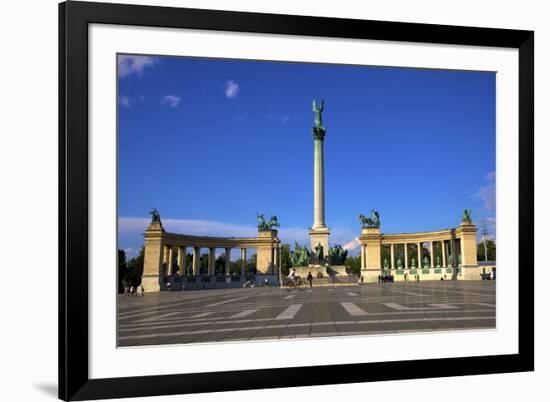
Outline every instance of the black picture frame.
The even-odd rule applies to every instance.
[[[81,400],[207,392],[421,378],[528,371],[534,370],[534,227],[534,31],[329,18],[131,5],[71,1],[59,5],[59,371],[59,398],[65,400]],[[155,27],[188,28],[206,30],[312,36],[513,48],[519,50],[519,128],[519,249],[521,273],[519,277],[519,342],[517,354],[417,360],[239,371],[96,379],[89,379],[88,315],[88,181],[88,25],[92,23]]]

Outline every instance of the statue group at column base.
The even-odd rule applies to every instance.
[[[311,271],[313,278],[333,278],[346,277],[350,275],[350,271],[348,266],[342,265],[327,265],[311,264],[307,266],[291,267],[291,271],[294,269],[297,275],[305,279]]]

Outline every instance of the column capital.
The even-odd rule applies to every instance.
[[[324,140],[324,139],[326,132],[326,128],[322,127],[317,127],[317,126],[312,128],[312,132],[314,140]]]

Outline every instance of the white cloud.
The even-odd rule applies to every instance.
[[[181,100],[182,99],[178,96],[174,95],[168,95],[164,96],[161,102],[161,104],[165,104],[169,106],[174,108],[178,106]]]
[[[124,251],[126,255],[126,259],[128,260],[132,258],[134,258],[138,256],[140,252],[140,248],[128,247],[124,249]]]
[[[360,243],[358,238],[354,238],[354,239],[350,241],[342,246],[344,250],[348,250],[349,251],[358,249],[360,247]]]
[[[282,124],[285,124],[290,118],[290,117],[286,115],[282,115],[280,120]]]
[[[485,210],[495,210],[496,206],[496,196],[495,171],[488,173],[484,178],[491,183],[487,185],[480,188],[473,196],[482,200],[483,204]]]
[[[483,225],[484,223],[487,230],[487,239],[495,240],[496,236],[496,217],[483,217],[475,222],[477,227],[477,235],[478,241],[482,241],[484,236],[483,231]]]
[[[489,181],[493,182],[495,180],[496,176],[496,172],[494,171],[487,173],[485,177],[485,178],[488,182]]]
[[[143,95],[139,95],[136,97],[130,97],[126,95],[120,95],[118,99],[120,104],[125,107],[130,107],[134,104],[138,102],[144,102],[145,98]]]
[[[225,96],[228,98],[235,98],[237,95],[240,89],[238,84],[232,80],[230,80],[226,82],[224,93],[225,91]]]
[[[122,106],[126,107],[130,107],[130,98],[128,96],[124,95],[120,95],[119,98],[119,102]]]
[[[248,114],[246,112],[241,114],[234,120],[237,120],[235,121],[239,123],[241,122],[247,118]]]
[[[147,56],[127,55],[118,55],[118,73],[119,77],[125,77],[134,73],[138,74],[142,74],[145,68],[151,66],[155,63],[155,58]]]

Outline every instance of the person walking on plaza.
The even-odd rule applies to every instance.
[[[308,283],[309,281],[310,288],[312,288],[312,283],[313,277],[311,273],[312,272],[309,272],[307,278]]]

